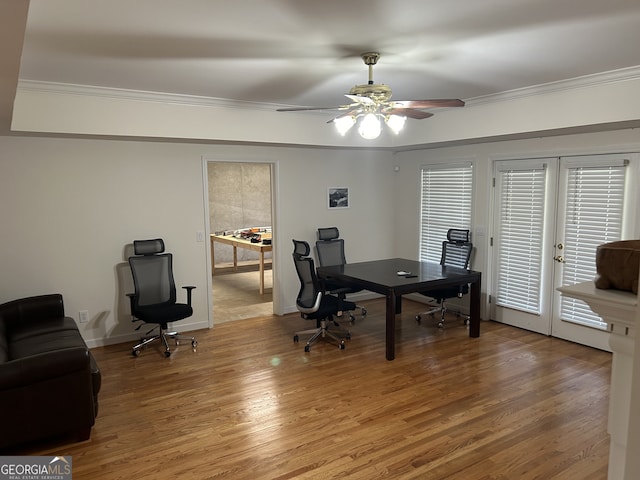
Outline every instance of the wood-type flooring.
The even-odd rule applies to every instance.
[[[92,349],[104,375],[98,416],[90,440],[76,444],[63,439],[18,449],[12,454],[73,456],[73,480],[154,479],[240,479],[263,480],[306,479],[405,479],[514,480],[543,479],[605,480],[607,473],[609,438],[607,430],[611,354],[493,322],[481,322],[481,338],[471,339],[464,324],[453,316],[443,331],[428,317],[418,324],[413,317],[424,305],[405,300],[398,320],[396,358],[392,362],[385,359],[384,300],[364,301],[369,314],[350,327],[352,336],[344,351],[324,341],[314,345],[308,354],[291,339],[294,331],[312,326],[295,313],[280,317],[270,315],[218,324],[213,329],[195,332],[199,343],[195,353],[188,344],[178,346],[169,359],[153,346],[136,358],[131,356],[129,343]]]

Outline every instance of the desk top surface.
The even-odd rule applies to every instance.
[[[334,277],[345,281],[349,281],[374,291],[393,289],[397,290],[416,291],[425,286],[432,287],[454,285],[469,282],[476,282],[480,280],[481,274],[478,272],[457,267],[443,266],[434,262],[424,262],[399,258],[387,259],[354,263],[349,263],[344,265],[317,267],[318,274],[322,277]],[[401,274],[397,272],[406,272],[407,274]]]
[[[212,239],[231,244],[236,243],[240,245],[245,245],[249,246],[262,247],[267,250],[271,249],[271,244],[266,245],[261,242],[253,242],[247,238],[234,237],[233,235],[216,235],[212,233],[211,236]]]

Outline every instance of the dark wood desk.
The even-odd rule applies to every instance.
[[[381,294],[386,296],[386,360],[393,360],[395,356],[395,315],[401,312],[401,296],[405,294],[424,291],[435,288],[470,284],[470,310],[469,337],[480,337],[480,307],[481,273],[456,267],[443,266],[437,263],[422,262],[398,258],[389,259],[334,266],[317,267],[317,271],[319,278],[327,279],[331,278],[347,285],[353,286]],[[415,277],[408,278],[397,274],[398,271],[411,272]]]

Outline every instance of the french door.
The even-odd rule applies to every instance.
[[[626,205],[632,204],[630,183],[636,182],[635,175],[629,175],[630,158],[637,164],[636,156],[626,155],[600,155],[504,161],[497,161],[494,165],[495,190],[494,194],[493,245],[492,253],[494,274],[491,289],[491,319],[609,351],[607,327],[582,301],[560,296],[556,287],[593,280],[596,272],[595,251],[598,245],[634,235],[634,219]]]

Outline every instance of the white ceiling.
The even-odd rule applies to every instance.
[[[442,98],[460,98],[465,100],[511,90],[640,65],[640,0],[230,0],[31,0],[21,60],[19,79],[202,96],[280,105],[329,106],[346,103],[343,94],[356,84],[366,83],[368,72],[359,55],[366,51],[379,51],[383,56],[374,70],[374,81],[392,86],[395,100]]]

